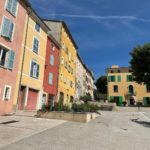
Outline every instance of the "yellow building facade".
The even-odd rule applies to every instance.
[[[134,81],[133,80],[132,72],[130,68],[126,67],[112,66],[112,67],[107,69],[108,87],[108,99],[110,102],[114,102],[118,103],[116,104],[121,106],[124,103],[122,102],[126,102],[129,105],[134,105],[138,102],[140,102],[144,104],[145,105],[150,105],[150,88],[146,87],[147,86],[143,84],[139,84]]]
[[[60,43],[61,47],[59,55],[59,59],[60,59],[59,64],[59,68],[58,87],[58,92],[57,101],[62,100],[64,104],[69,105],[72,103],[75,97],[76,91],[75,82],[76,84],[76,68],[77,50],[77,46],[66,24],[62,21],[58,21],[44,20],[44,21],[52,31],[51,32],[51,33],[59,43]]]
[[[43,99],[43,80],[44,76],[45,60],[46,51],[47,39],[47,33],[49,29],[42,21],[36,13],[31,9],[26,17],[26,25],[24,31],[24,39],[22,45],[21,55],[19,64],[19,68],[16,85],[16,91],[14,99],[14,106],[21,110],[23,109],[30,110],[35,110],[41,108],[42,103]]]

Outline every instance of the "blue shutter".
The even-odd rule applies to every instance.
[[[13,15],[15,16],[16,15],[17,5],[18,0],[8,0],[7,3],[6,9]]]
[[[13,0],[13,3],[11,11],[14,16],[16,15],[17,5],[17,1],[19,0]]]
[[[53,73],[50,73],[49,76],[49,84],[52,85],[53,83]]]
[[[52,54],[50,57],[50,64],[53,65],[54,65],[54,56]]]
[[[33,77],[33,72],[34,62],[32,60],[31,65],[30,72],[30,76]]]
[[[38,79],[39,75],[39,65],[37,63],[37,74],[36,76]]]
[[[10,23],[9,28],[9,34],[8,38],[11,39],[12,37],[14,25],[11,21]]]
[[[10,20],[5,17],[4,16],[3,21],[1,33],[1,35],[5,37],[9,37],[10,25]]]
[[[7,0],[7,4],[6,9],[11,12],[11,9],[13,4],[13,0]]]
[[[35,38],[34,37],[33,50],[34,52],[38,53],[39,41]]]
[[[7,68],[12,69],[13,69],[14,60],[15,56],[15,54],[12,50],[8,52],[8,57]]]

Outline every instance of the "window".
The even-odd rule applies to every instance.
[[[53,51],[55,51],[56,48],[54,44],[52,42],[51,46]]]
[[[65,49],[65,45],[63,41],[62,45],[62,49]]]
[[[132,75],[127,75],[127,82],[129,82],[133,81],[133,79]]]
[[[39,47],[39,40],[36,38],[34,38],[33,45],[33,52],[38,53]]]
[[[114,85],[114,92],[117,93],[118,91],[118,86],[116,85]]]
[[[18,1],[19,0],[7,0],[6,9],[8,11],[13,15],[16,16],[17,7]]]
[[[3,98],[5,100],[9,100],[10,99],[11,91],[11,87],[6,85],[4,89],[4,93]]]
[[[148,85],[146,85],[146,89],[147,93],[150,93],[150,86]]]
[[[3,19],[1,31],[1,36],[5,37],[6,38],[9,40],[13,39],[12,38],[14,26],[13,22],[5,17],[3,17]]]
[[[128,89],[129,93],[130,94],[134,94],[134,89],[133,85],[129,85]]]
[[[116,71],[119,73],[120,73],[120,70]]]
[[[112,71],[111,69],[111,73],[114,73],[113,69]]]
[[[31,77],[38,79],[39,75],[39,65],[34,61],[31,62],[30,76]]]
[[[68,58],[70,62],[71,60],[71,53],[69,51]]]
[[[53,83],[53,73],[49,73],[49,84],[52,85]]]
[[[115,76],[109,76],[108,79],[109,82],[115,82]]]
[[[50,63],[53,67],[54,65],[54,56],[52,54],[50,57]]]
[[[62,57],[61,65],[62,64],[64,64],[64,58]]]
[[[41,28],[39,24],[36,22],[35,26],[35,30],[38,32],[40,32],[40,28]]]
[[[8,50],[0,46],[0,66],[2,66],[9,69],[13,69],[14,62],[15,54],[12,50]]]

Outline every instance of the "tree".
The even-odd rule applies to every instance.
[[[107,77],[105,76],[100,76],[95,83],[96,87],[97,87],[97,91],[100,93],[105,94],[107,93]]]
[[[132,52],[130,54],[132,58],[130,62],[132,71],[133,73],[133,79],[138,83],[143,83],[147,85],[148,86],[150,86],[150,43],[146,44],[144,46],[140,46],[140,45],[134,48]]]

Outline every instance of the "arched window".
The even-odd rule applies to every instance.
[[[52,54],[50,57],[50,63],[53,67],[54,63],[54,56]]]
[[[128,89],[130,94],[133,94],[134,93],[134,89],[133,85],[129,85]]]

